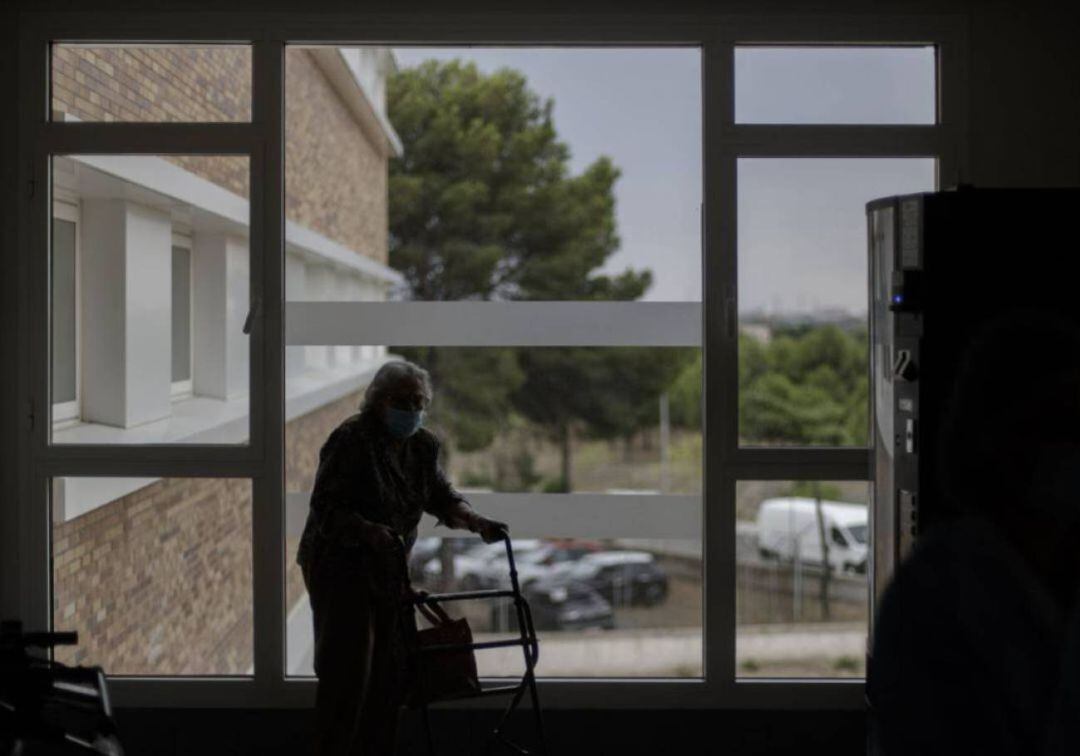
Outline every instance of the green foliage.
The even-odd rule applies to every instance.
[[[539,99],[520,73],[506,68],[489,75],[481,74],[473,63],[431,61],[397,72],[388,83],[388,113],[403,143],[403,156],[391,162],[389,185],[390,209],[390,263],[406,276],[413,298],[423,300],[501,299],[634,299],[652,283],[649,271],[628,271],[612,278],[595,272],[619,245],[615,222],[613,186],[620,173],[607,157],[600,157],[579,176],[568,176],[569,148],[559,140],[553,122],[553,101]]]
[[[540,488],[540,492],[545,493],[568,493],[570,489],[565,479],[561,477],[545,479],[541,482]]]
[[[739,336],[739,393],[740,437],[752,443],[825,445],[860,445],[866,443],[868,426],[868,386],[865,330],[846,330],[834,325],[816,326],[777,327],[767,343],[745,333]],[[702,363],[700,354],[687,364],[669,388],[672,423],[683,427],[700,428]]]
[[[506,68],[486,76],[471,63],[429,61],[394,74],[388,85],[388,112],[403,143],[403,156],[391,162],[389,185],[390,219],[389,253],[391,265],[403,273],[412,298],[420,300],[626,300],[639,298],[653,281],[649,271],[628,270],[614,276],[597,272],[620,244],[616,229],[614,187],[620,173],[608,158],[600,157],[577,176],[568,175],[569,149],[558,139],[552,116],[554,102],[537,97],[520,73]],[[511,407],[562,440],[570,424],[604,436],[630,433],[644,422],[655,423],[657,396],[681,368],[684,352],[673,349],[673,359],[657,360],[641,349],[492,349],[472,350],[396,349],[400,354],[427,367],[438,387],[435,413],[463,450],[489,446]]]
[[[744,333],[739,336],[740,360],[740,436],[750,442],[840,446],[866,444],[868,423],[868,395],[866,335],[864,330],[849,332],[835,325],[777,328],[766,344]]]
[[[855,672],[861,669],[861,664],[857,658],[845,655],[836,658],[833,662],[833,667],[835,671],[851,672]]]
[[[494,488],[494,482],[490,476],[485,474],[471,471],[462,472],[461,481],[462,486],[468,488]]]
[[[537,423],[557,431],[565,425],[580,421],[589,436],[604,438],[627,436],[643,426],[655,426],[658,418],[658,398],[680,372],[691,350],[662,350],[659,360],[657,350],[641,348],[583,348],[521,350],[520,358],[527,377],[514,397],[515,405],[522,414]]]
[[[703,372],[701,351],[697,350],[692,360],[687,363],[668,389],[670,416],[672,424],[679,427],[701,429],[702,395],[702,384]]]
[[[553,120],[553,102],[536,96],[520,73],[507,69],[484,75],[472,63],[429,61],[391,76],[388,91],[388,114],[403,142],[403,156],[390,162],[390,264],[403,273],[412,298],[420,300],[631,300],[640,298],[652,282],[650,270],[629,270],[612,276],[598,272],[618,248],[614,188],[620,170],[603,156],[575,177],[569,174],[569,149],[558,137]],[[524,417],[566,446],[574,428],[598,438],[622,437],[657,422],[657,396],[668,390],[673,424],[689,428],[701,427],[702,360],[700,350],[680,349],[657,350],[628,348],[486,349],[404,348],[393,350],[429,368],[437,387],[433,419],[451,433],[458,448],[471,451],[489,446],[512,414]],[[752,443],[855,445],[866,443],[868,402],[866,334],[832,325],[775,325],[770,341],[739,335],[739,435]],[[570,466],[564,464],[562,487],[569,485]]]
[[[452,433],[457,449],[471,452],[491,445],[495,435],[502,427],[511,408],[510,400],[512,392],[522,383],[523,375],[514,350],[500,348],[480,349],[423,347],[419,348],[399,348],[392,350],[426,368],[432,375],[436,391],[431,413],[432,424]]]

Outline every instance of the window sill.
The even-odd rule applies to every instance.
[[[122,428],[94,423],[79,423],[69,427],[53,428],[53,445],[78,444],[112,445],[179,444],[245,444],[249,436],[249,397],[245,394],[224,400],[196,396],[173,402],[171,417],[131,428]],[[331,369],[309,369],[287,381],[286,422],[302,416],[364,387],[387,358],[370,359]],[[67,478],[54,495],[54,521],[67,521],[155,482],[158,478]]]

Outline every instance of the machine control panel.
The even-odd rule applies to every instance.
[[[909,382],[915,381],[918,376],[918,369],[911,350],[907,349],[898,349],[894,357],[892,369],[894,378],[904,381]]]

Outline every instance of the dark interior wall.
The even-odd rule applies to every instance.
[[[560,1],[541,5],[543,11],[590,12],[697,12],[813,15],[820,13],[944,13],[958,16],[967,31],[967,90],[959,100],[967,110],[968,127],[962,147],[962,180],[984,186],[1080,186],[1080,12],[1072,4],[974,0],[889,2],[746,2],[588,3]],[[777,753],[814,751],[827,746],[833,754],[861,752],[865,732],[860,712],[724,712],[658,711],[650,712],[570,711],[550,713],[549,720],[560,753]],[[17,605],[18,565],[15,515],[18,421],[22,416],[14,384],[18,354],[15,348],[15,271],[18,146],[14,118],[0,118],[0,196],[4,219],[0,228],[4,273],[0,275],[0,539],[0,614],[10,615]],[[299,753],[311,723],[309,711],[122,711],[121,724],[133,754]],[[149,0],[91,0],[79,3],[25,1],[17,5],[30,12],[41,9],[200,9],[348,10],[357,8],[423,13],[426,9],[505,13],[523,4],[475,0],[451,4],[429,0],[396,3],[275,0],[156,2]],[[6,103],[16,102],[17,6],[6,4],[0,12],[0,87]],[[440,731],[446,734],[447,753],[467,753],[486,725],[476,713],[446,712],[435,717]],[[698,736],[719,746],[689,746]]]
[[[804,756],[809,753],[852,754],[865,753],[865,728],[861,712],[825,712],[729,711],[714,713],[681,710],[625,711],[552,711],[545,714],[549,749],[553,756],[580,754],[591,756],[714,756],[718,754],[758,754]],[[281,756],[307,753],[312,724],[311,712],[292,710],[272,713],[246,710],[191,710],[180,712],[140,710],[121,712],[118,724],[127,752],[136,756],[221,756],[239,754]],[[438,756],[471,756],[486,753],[485,744],[498,714],[491,712],[432,711],[431,720]],[[399,756],[422,756],[428,754],[418,712],[407,712],[400,722]],[[526,747],[534,743],[530,720],[524,716],[512,720],[506,733]],[[511,753],[497,748],[493,753]]]
[[[973,11],[969,17],[969,174],[964,180],[983,186],[1080,186],[1080,4],[1066,2],[1031,7],[1026,3],[991,3],[986,10]]]

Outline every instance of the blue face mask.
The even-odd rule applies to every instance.
[[[393,407],[387,407],[385,413],[385,420],[388,432],[395,438],[403,439],[412,435],[420,428],[423,421],[424,411],[399,410]]]

